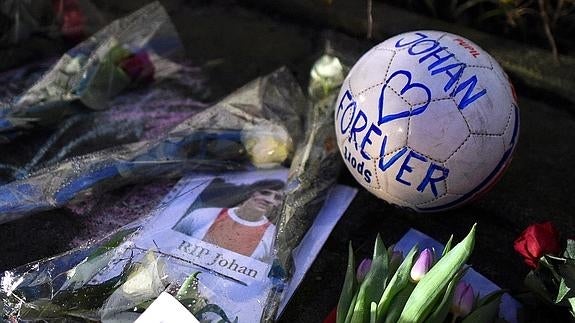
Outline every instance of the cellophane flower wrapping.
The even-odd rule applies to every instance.
[[[1,279],[2,318],[13,321],[82,321],[131,322],[136,320],[161,293],[168,293],[201,321],[246,322],[275,320],[280,301],[294,271],[292,253],[312,224],[335,182],[341,165],[333,131],[333,103],[339,84],[332,77],[343,80],[343,67],[331,57],[337,73],[323,76],[310,85],[310,96],[305,95],[289,71],[281,69],[253,81],[213,105],[205,103],[200,71],[168,55],[178,43],[171,32],[158,34],[165,56],[160,55],[152,41],[158,31],[173,30],[163,9],[156,2],[129,16],[113,23],[51,65],[38,64],[1,77],[20,81],[24,90],[19,100],[8,100],[3,131],[4,146],[15,151],[24,144],[30,144],[26,154],[4,158],[0,191],[0,223],[63,207],[85,217],[107,217],[111,222],[119,214],[129,213],[133,221],[105,237],[88,243],[77,241],[79,248],[4,272]],[[268,226],[261,235],[272,239],[264,246],[221,241],[210,225],[200,237],[184,228],[198,224],[191,215],[196,209],[226,209],[212,214],[218,219],[233,219],[243,212],[237,209],[253,194],[268,194],[271,189],[280,193],[266,214]],[[78,85],[63,88],[57,80],[70,63],[75,69],[65,83]],[[112,90],[102,92],[102,74],[119,82],[104,83]],[[257,279],[252,278],[251,259],[259,266]],[[198,255],[194,246],[202,246],[212,253]],[[31,84],[28,77],[35,75],[38,81]],[[178,220],[167,226],[165,219]],[[228,269],[215,270],[217,264]],[[170,242],[185,237],[175,245]]]
[[[110,15],[103,12],[90,0],[57,0],[33,1],[5,0],[0,3],[0,58],[0,71],[10,68],[58,54],[81,41],[106,25],[107,21],[113,19]]]

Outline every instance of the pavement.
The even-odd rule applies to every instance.
[[[345,169],[341,174],[340,183],[360,188],[359,193],[333,232],[289,304],[280,322],[320,322],[337,303],[346,267],[348,242],[353,241],[357,259],[370,256],[376,235],[380,233],[386,245],[394,244],[409,228],[415,228],[441,241],[446,241],[452,233],[457,241],[463,238],[474,223],[478,223],[475,249],[469,263],[479,272],[521,300],[532,301],[524,295],[523,279],[529,270],[513,249],[513,242],[523,229],[534,222],[553,221],[564,237],[573,237],[575,233],[574,207],[575,175],[572,168],[575,164],[575,104],[572,98],[573,88],[540,86],[521,77],[520,73],[510,73],[517,88],[521,127],[517,148],[510,166],[498,184],[479,201],[456,210],[433,214],[416,214],[390,205],[361,188]],[[337,39],[357,45],[356,52],[371,46],[386,37],[383,33],[377,35],[382,38],[368,41],[352,31],[345,30],[321,19],[313,22],[288,10],[260,6],[254,1],[243,2],[244,7],[233,1],[196,1],[181,7],[179,1],[166,1],[191,61],[205,68],[214,99],[228,93],[250,80],[284,65],[291,69],[302,84],[306,84],[310,65],[321,53],[326,29],[333,29]],[[67,250],[81,234],[85,241],[94,238],[94,231],[86,230],[84,220],[68,212],[55,211],[0,226],[0,243],[3,247],[0,259],[0,269],[6,269]],[[564,313],[537,307],[527,307],[530,321],[565,321]],[[537,78],[552,84],[559,75],[547,71]],[[108,5],[110,10],[129,10],[131,1]],[[568,62],[561,72],[575,75]],[[542,60],[548,58],[543,50],[533,49]],[[497,46],[497,41],[491,39],[489,47]]]

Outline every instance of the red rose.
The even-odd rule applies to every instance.
[[[65,13],[63,17],[62,30],[62,34],[69,39],[73,41],[78,42],[84,38],[85,18],[81,11],[77,10],[70,10]]]
[[[57,18],[61,24],[61,30],[62,34],[65,38],[75,42],[78,42],[84,38],[85,34],[85,24],[86,18],[81,9],[77,0],[52,0],[53,7]]]
[[[544,254],[559,254],[561,250],[561,246],[558,231],[550,221],[542,223],[534,224],[526,228],[518,238],[514,241],[514,249],[525,258],[523,259],[527,265],[532,268],[537,268],[539,260]]]
[[[120,66],[129,77],[135,82],[139,82],[146,83],[154,81],[154,66],[150,59],[149,55],[145,51],[141,51],[129,56],[120,62]]]

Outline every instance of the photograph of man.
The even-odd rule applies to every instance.
[[[282,189],[285,183],[279,180],[261,180],[248,185],[236,185],[219,181],[214,182],[198,198],[200,206],[191,205],[186,213],[173,228],[174,230],[237,253],[257,259],[266,260],[270,253],[275,235],[276,226],[273,219],[269,219],[269,211],[280,204],[282,199]]]

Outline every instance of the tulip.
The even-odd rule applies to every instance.
[[[418,258],[412,268],[410,274],[412,281],[419,282],[425,275],[429,271],[433,264],[434,259],[432,249],[427,248],[421,252]]]
[[[389,277],[393,276],[403,261],[403,253],[400,251],[394,251],[396,250],[392,251],[389,257],[390,258],[389,263]]]
[[[526,228],[514,242],[514,249],[523,256],[525,263],[532,268],[537,268],[540,258],[546,254],[556,255],[561,252],[561,245],[558,231],[551,222],[546,222],[542,223],[534,224]]]
[[[460,317],[464,317],[468,315],[472,311],[474,304],[475,298],[473,289],[471,285],[462,281],[460,281],[456,287],[452,300],[451,311],[455,318]]]
[[[368,258],[366,258],[362,260],[357,269],[356,275],[357,281],[361,284],[367,275],[369,271],[371,268],[372,260]]]

